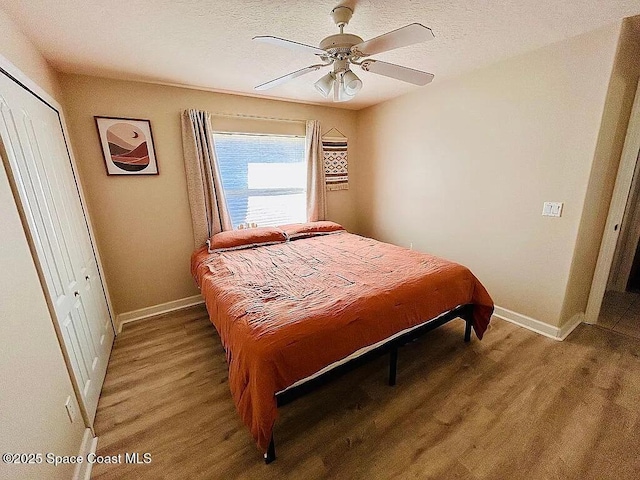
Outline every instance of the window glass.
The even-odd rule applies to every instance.
[[[229,133],[214,133],[215,149],[219,164],[228,207],[234,228],[242,224],[255,223],[259,226],[272,226],[306,221],[306,163],[304,159],[304,137],[296,136],[262,135]]]

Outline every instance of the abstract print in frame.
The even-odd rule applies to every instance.
[[[159,174],[152,135],[150,121],[142,119],[135,119],[95,116],[95,120],[103,152],[107,175],[155,175]]]

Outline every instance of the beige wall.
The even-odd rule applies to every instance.
[[[56,73],[48,64],[44,58],[18,27],[6,14],[1,8],[0,11],[0,54],[10,61],[39,86],[58,101],[61,97],[60,89]]]
[[[187,108],[196,108],[215,113],[232,113],[295,119],[319,119],[325,131],[334,126],[349,138],[350,169],[352,176],[358,167],[358,148],[356,144],[356,112],[338,109],[214,93],[205,91],[83,76],[61,74],[66,116],[75,153],[115,311],[119,314],[191,296],[198,293],[190,274],[189,261],[193,246],[193,239],[183,162],[180,123],[180,111]],[[94,122],[94,115],[142,118],[151,120],[160,176],[107,177]],[[341,223],[350,230],[357,229],[354,187],[347,191],[328,192],[328,218]],[[262,122],[214,117],[214,127],[222,129],[248,129],[304,132],[304,125],[278,122]]]
[[[84,429],[81,417],[72,425],[67,417],[64,404],[68,395],[75,401],[73,390],[39,281],[10,187],[4,165],[0,165],[0,301],[0,400],[0,452],[52,452],[62,455],[78,455]],[[55,73],[4,13],[0,11],[0,54],[12,62],[46,91],[54,96],[59,96]],[[30,465],[23,467],[0,464],[0,478],[40,479],[45,478],[70,478],[74,468],[69,466]],[[4,155],[0,147],[0,156]]]
[[[615,53],[620,26],[616,24],[422,89],[415,93],[358,112],[359,166],[356,179],[361,231],[374,237],[456,260],[470,267],[487,287],[498,305],[553,325],[560,324],[571,265]],[[541,217],[543,201],[565,202],[562,218]]]
[[[613,70],[609,85],[603,118],[585,198],[584,206],[562,312],[561,321],[568,321],[573,315],[585,311],[612,195],[630,116],[640,76],[640,16],[624,20],[621,32]]]

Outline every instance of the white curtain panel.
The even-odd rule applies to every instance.
[[[305,152],[307,163],[307,220],[312,221],[325,220],[326,216],[326,196],[324,162],[320,122],[316,120],[311,120],[306,122],[306,133]]]
[[[225,198],[222,181],[214,147],[211,123],[211,115],[207,112],[196,110],[185,110],[182,114],[182,131],[185,168],[194,236],[194,244],[196,249],[202,247],[211,236],[219,232],[232,229],[232,224]]]

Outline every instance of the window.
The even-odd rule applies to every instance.
[[[272,226],[306,221],[306,182],[307,172],[304,154],[305,138],[298,136],[263,135],[228,133],[214,133],[214,142],[228,207],[234,228],[243,223],[255,223],[259,226]]]

